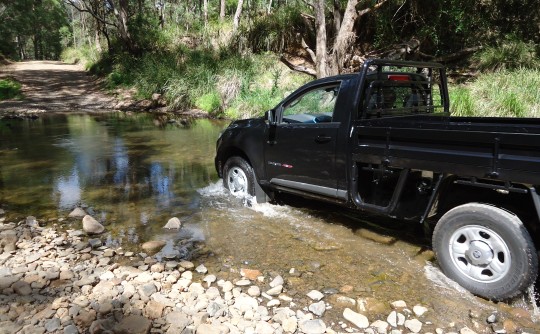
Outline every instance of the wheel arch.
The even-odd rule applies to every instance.
[[[435,199],[425,222],[429,225],[428,230],[432,232],[439,219],[446,213],[455,207],[469,203],[478,203],[490,205],[504,210],[515,215],[521,220],[531,236],[536,247],[540,250],[540,214],[534,200],[534,196],[538,196],[535,191],[530,191],[535,188],[520,184],[514,184],[515,189],[521,189],[521,192],[506,191],[498,191],[493,188],[482,187],[469,184],[459,184],[455,182],[461,178],[453,176],[448,176],[444,179],[434,195]]]
[[[218,172],[219,177],[222,178],[223,176],[223,168],[227,160],[232,157],[235,156],[241,157],[243,159],[253,167],[253,165],[247,154],[242,150],[239,148],[234,146],[230,146],[220,152],[221,153],[217,156],[216,163],[216,168]]]

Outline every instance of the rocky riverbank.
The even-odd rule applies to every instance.
[[[335,291],[310,291],[307,295],[289,294],[287,280],[296,275],[293,267],[288,273],[270,274],[259,268],[231,268],[228,274],[209,273],[204,264],[179,259],[159,261],[156,257],[141,253],[125,252],[120,248],[114,249],[104,246],[99,235],[88,235],[88,217],[85,224],[78,218],[71,218],[80,229],[63,230],[54,226],[44,226],[32,216],[20,221],[6,221],[0,208],[0,333],[255,333],[259,334],[282,333],[388,333],[392,334],[411,333],[527,333],[525,328],[495,312],[487,316],[471,311],[470,319],[462,319],[450,324],[434,324],[429,317],[434,311],[422,305],[407,305],[406,301],[398,300],[388,303],[368,298],[355,299]],[[338,309],[338,319],[327,316]],[[377,307],[386,312],[373,316]]]

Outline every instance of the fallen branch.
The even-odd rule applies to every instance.
[[[286,59],[284,55],[280,55],[280,61],[284,63],[286,66],[292,70],[310,75],[311,76],[316,77],[316,72],[314,69],[301,65],[295,65]]]

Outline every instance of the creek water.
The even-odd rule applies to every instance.
[[[389,302],[402,299],[411,307],[419,303],[430,309],[422,320],[432,323],[431,332],[436,326],[459,329],[477,322],[486,328],[485,318],[496,311],[517,323],[518,327],[540,332],[540,327],[530,321],[534,309],[525,298],[515,301],[511,306],[504,303],[496,304],[471,295],[448,280],[440,273],[429,249],[429,240],[423,239],[420,227],[408,222],[390,221],[349,211],[342,208],[293,197],[283,197],[280,204],[256,204],[253,200],[233,198],[223,187],[214,168],[215,141],[227,122],[207,120],[182,122],[145,114],[106,113],[45,115],[34,120],[0,120],[0,207],[5,210],[8,218],[16,221],[29,215],[69,228],[80,228],[80,221],[62,220],[74,207],[81,206],[107,227],[106,241],[108,245],[141,252],[139,245],[146,241],[159,239],[167,241],[167,246],[158,256],[181,256],[203,264],[219,278],[235,280],[240,277],[239,268],[259,269],[268,279],[281,274],[287,281],[285,293],[293,298],[297,305],[308,305],[306,293],[313,289],[325,291],[333,307],[324,314],[329,321],[338,321],[347,302],[339,296],[363,300],[372,321],[385,318],[390,312]],[[185,226],[179,231],[166,231],[162,228],[170,217],[179,217]]]

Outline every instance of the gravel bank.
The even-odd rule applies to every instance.
[[[503,319],[496,313],[488,316],[471,313],[470,318],[451,324],[433,324],[428,316],[433,311],[422,305],[410,305],[400,300],[387,303],[368,298],[353,299],[336,291],[311,291],[306,296],[288,295],[287,277],[294,275],[294,269],[281,275],[262,274],[259,270],[248,268],[231,268],[237,278],[230,280],[219,279],[219,273],[209,273],[203,263],[195,263],[179,259],[160,262],[154,257],[142,253],[136,254],[103,246],[99,235],[88,236],[82,229],[63,231],[54,227],[42,227],[33,216],[19,222],[6,222],[0,208],[0,333],[195,333],[202,334],[225,333],[254,333],[261,334],[284,333],[368,333],[372,334],[433,333],[498,333],[527,332],[511,321]],[[325,316],[329,310],[337,310],[342,317],[338,320],[328,320]],[[364,314],[372,314],[377,307],[381,308],[380,316],[369,318]],[[83,226],[82,220],[78,218],[77,226]]]

